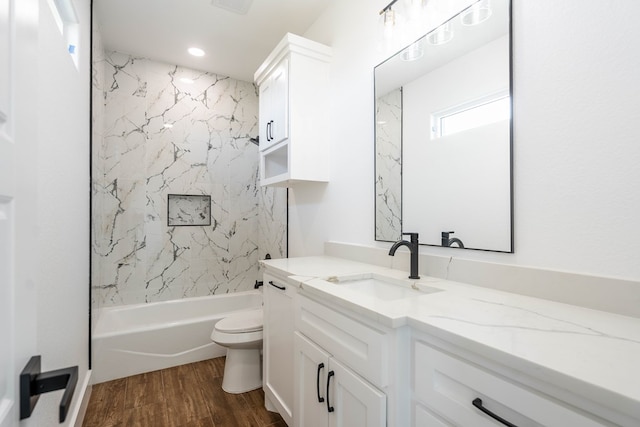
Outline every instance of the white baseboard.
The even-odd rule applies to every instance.
[[[91,379],[92,370],[88,370],[85,375],[80,388],[76,393],[77,398],[70,412],[71,412],[67,426],[79,427],[83,427],[82,426],[89,402],[92,390]]]

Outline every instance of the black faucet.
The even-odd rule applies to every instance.
[[[454,233],[454,231],[450,231],[448,232],[442,232],[441,235],[441,245],[444,247],[450,247],[452,244],[457,243],[460,248],[464,248],[464,245],[460,239],[456,238],[449,239],[449,235]]]
[[[418,233],[402,233],[402,235],[410,235],[410,241],[404,240],[400,240],[394,243],[390,249],[389,254],[390,256],[394,256],[397,249],[401,246],[407,246],[411,252],[410,265],[410,272],[409,279],[419,279],[420,277],[418,274],[418,251],[419,253]]]

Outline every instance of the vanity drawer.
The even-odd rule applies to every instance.
[[[389,348],[391,347],[390,336],[382,331],[372,328],[356,320],[326,306],[302,296],[298,295],[298,308],[296,312],[296,329],[322,347],[336,358],[364,377],[370,382],[381,388],[388,385]]]
[[[504,425],[474,406],[473,401],[480,399],[483,407],[518,427],[548,427],[559,426],[602,427],[611,425],[602,421],[598,421],[577,409],[573,409],[567,404],[522,385],[516,383],[482,368],[436,349],[422,342],[415,341],[412,360],[413,373],[414,408],[422,403],[454,426],[494,427]]]

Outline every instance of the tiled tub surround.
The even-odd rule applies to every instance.
[[[94,127],[103,131],[93,139],[93,288],[101,306],[129,304],[250,290],[258,276],[258,260],[268,253],[276,259],[286,254],[286,190],[258,187],[258,147],[248,140],[257,134],[258,98],[254,84],[115,52],[107,52],[103,58],[94,54],[94,101],[104,96],[103,117],[94,117]],[[167,227],[167,195],[171,194],[211,195],[211,226]]]
[[[495,371],[506,370],[517,377],[509,380],[533,384],[549,395],[597,414],[617,425],[636,426],[640,418],[640,371],[637,364],[640,359],[640,319],[461,283],[427,276],[418,281],[442,291],[403,299],[381,300],[372,295],[343,288],[330,276],[346,276],[373,272],[395,279],[405,279],[408,272],[329,256],[319,256],[265,261],[271,274],[290,276],[289,284],[297,283],[299,294],[338,308],[367,324],[393,330],[410,327],[411,344],[407,338],[399,340],[397,354],[404,355],[425,336],[465,358],[490,361]],[[410,384],[401,380],[398,384]]]

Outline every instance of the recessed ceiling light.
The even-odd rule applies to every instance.
[[[188,49],[188,53],[194,56],[201,57],[205,55],[205,52],[201,49],[196,47],[192,47]]]
[[[189,78],[183,77],[179,79],[182,83],[189,84],[193,84],[194,82],[195,81]]]

